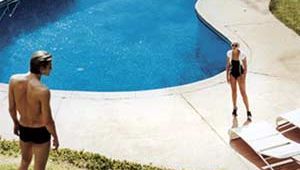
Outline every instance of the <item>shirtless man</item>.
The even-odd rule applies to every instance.
[[[21,156],[22,156],[21,164],[19,168],[21,170],[27,170],[33,156],[34,154],[34,170],[45,170],[50,148],[50,139],[52,134],[53,140],[53,145],[55,150],[58,148],[59,144],[54,121],[52,117],[50,105],[50,90],[42,84],[40,80],[42,75],[48,76],[52,68],[52,63],[51,65],[52,55],[45,51],[38,51],[32,54],[30,62],[30,73],[13,75],[10,80],[9,87],[9,111],[14,124],[14,134],[18,135],[20,139]],[[19,120],[17,114],[19,112]]]

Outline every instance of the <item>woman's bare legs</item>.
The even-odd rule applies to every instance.
[[[237,81],[231,74],[230,77],[230,84],[232,92],[232,97],[233,109],[237,109],[237,103],[236,105],[237,101]]]
[[[243,100],[244,103],[247,111],[247,121],[245,122],[249,122],[248,123],[252,121],[252,115],[249,109],[249,105],[248,98],[246,91],[245,75],[243,75],[239,77],[237,81],[238,81],[240,92],[242,96]]]
[[[240,93],[243,99],[243,101],[245,105],[247,112],[250,111],[249,108],[248,95],[247,97],[246,89],[245,76],[243,75],[239,77],[238,77],[237,81],[239,86]]]

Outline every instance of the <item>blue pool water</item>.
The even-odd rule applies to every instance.
[[[45,49],[53,54],[53,70],[51,76],[42,80],[52,89],[92,91],[128,91],[154,89],[181,85],[205,79],[223,71],[225,66],[225,53],[229,46],[226,42],[209,29],[198,19],[194,8],[195,0],[175,0],[171,1],[163,0],[69,0],[59,2],[51,0],[28,0],[22,2],[12,18],[6,17],[0,23],[0,82],[7,83],[10,75],[27,71],[29,58],[32,52],[38,49]]]

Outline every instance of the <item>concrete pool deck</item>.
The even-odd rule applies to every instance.
[[[229,142],[228,129],[232,126],[230,88],[225,81],[225,74],[221,73],[209,79],[183,86],[158,90],[135,92],[113,93],[100,93],[52,91],[51,105],[60,138],[61,147],[65,147],[96,152],[115,159],[134,161],[140,163],[153,163],[154,165],[177,169],[218,170],[252,170],[256,167],[231,148]],[[203,18],[215,28],[231,40],[239,41],[249,57],[249,71],[247,79],[247,89],[254,121],[265,120],[275,125],[275,119],[278,114],[300,107],[300,37],[277,20],[268,10],[269,1],[231,0],[222,1],[218,0],[199,0],[196,5],[196,9]],[[9,139],[17,139],[12,134],[12,124],[7,109],[7,84],[0,84],[0,136]],[[239,95],[239,121],[241,125],[246,118],[243,105]]]

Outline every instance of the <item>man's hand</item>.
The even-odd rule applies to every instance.
[[[53,150],[57,150],[59,146],[59,142],[57,137],[53,139]]]
[[[14,134],[18,136],[20,135],[19,128],[20,128],[18,123],[15,123],[14,126]]]

